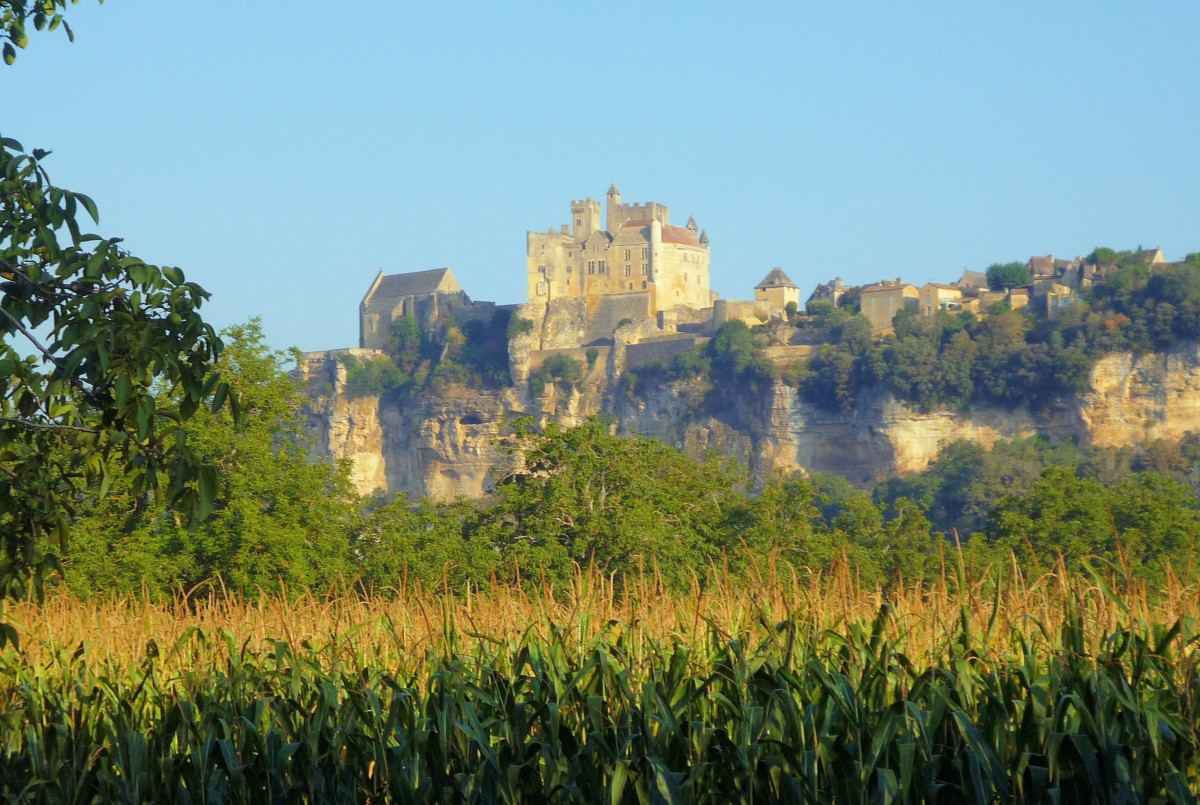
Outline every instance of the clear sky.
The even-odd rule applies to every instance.
[[[614,181],[627,201],[663,201],[678,225],[692,215],[711,237],[713,287],[725,298],[747,298],[772,266],[780,266],[807,292],[834,275],[856,284],[899,275],[911,281],[952,281],[964,270],[1041,254],[1076,256],[1096,247],[1162,246],[1171,261],[1200,249],[1200,2],[845,2],[729,3],[235,3],[111,0],[102,6],[86,1],[68,10],[77,41],[56,33],[35,35],[13,67],[0,67],[0,133],[55,152],[46,164],[56,184],[93,195],[101,210],[100,234],[120,237],[143,259],[177,266],[213,293],[206,317],[221,326],[261,316],[272,344],[317,350],[357,344],[357,305],[376,275],[451,266],[470,297],[504,303],[524,301],[525,232],[566,224],[570,199],[602,196]]]

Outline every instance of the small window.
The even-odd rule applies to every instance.
[[[590,275],[595,274],[595,261],[588,261],[588,265],[587,272]]]
[[[645,289],[647,288],[647,283],[648,282],[644,281],[642,283],[642,288]]]
[[[624,268],[624,275],[627,276],[631,276],[631,266],[629,265],[625,265]]]
[[[606,274],[606,266],[604,260],[600,260],[598,263],[598,270],[599,274]]]
[[[644,259],[648,257],[648,249],[643,247],[642,252],[642,258]]]
[[[641,274],[644,275],[648,275],[648,267],[644,262],[641,266]]]
[[[630,249],[626,249],[624,253],[625,260],[627,261],[631,259],[631,251]]]
[[[544,296],[546,292],[546,283],[540,280],[537,284],[537,290],[536,292],[538,296]]]

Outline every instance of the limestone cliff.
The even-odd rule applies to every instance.
[[[312,431],[321,454],[351,459],[355,484],[363,494],[380,488],[445,499],[459,495],[479,498],[488,488],[489,470],[506,460],[499,443],[504,422],[522,415],[572,425],[600,412],[612,416],[619,432],[657,438],[695,457],[712,450],[737,459],[759,480],[776,471],[814,471],[840,473],[857,484],[869,485],[891,475],[923,470],[945,442],[967,438],[989,446],[997,439],[1042,434],[1055,438],[1073,436],[1082,442],[1111,447],[1200,430],[1200,345],[1190,344],[1162,354],[1108,356],[1094,365],[1087,393],[1059,401],[1049,412],[976,406],[965,411],[916,412],[883,393],[868,397],[852,412],[833,414],[804,403],[795,390],[777,383],[763,399],[739,399],[726,407],[704,404],[709,388],[704,381],[672,384],[635,397],[622,388],[619,378],[624,353],[620,343],[597,351],[582,383],[572,391],[549,384],[542,396],[534,396],[527,381],[534,364],[534,340],[545,337],[539,330],[512,345],[514,386],[496,391],[447,386],[402,400],[374,397],[351,399],[344,394],[345,373],[331,354],[309,356],[301,374],[310,395]],[[584,360],[584,349],[557,350]]]

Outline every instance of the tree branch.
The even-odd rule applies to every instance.
[[[0,416],[0,422],[12,424],[26,428],[38,430],[52,430],[67,431],[94,434],[100,433],[98,429],[63,424],[51,422],[40,422],[17,417]]]

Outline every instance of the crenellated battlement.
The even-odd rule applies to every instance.
[[[529,301],[546,303],[563,298],[589,299],[608,295],[635,294],[644,296],[647,316],[672,308],[704,309],[711,307],[713,296],[709,288],[707,239],[698,240],[694,223],[685,228],[669,226],[669,208],[660,202],[622,203],[615,184],[606,193],[606,219],[601,222],[601,202],[589,197],[570,201],[571,223],[560,232],[528,233],[527,272]],[[630,222],[639,222],[635,226],[625,227]]]

